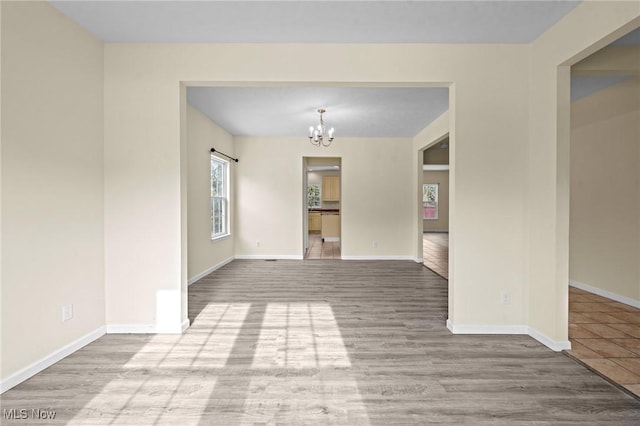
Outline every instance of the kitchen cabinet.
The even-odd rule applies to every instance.
[[[321,237],[322,235],[323,240],[336,241],[340,240],[340,214],[322,214]]]
[[[322,181],[322,201],[340,201],[340,176],[323,176]]]
[[[309,231],[320,231],[321,229],[321,213],[319,212],[309,212],[308,215],[308,227]]]

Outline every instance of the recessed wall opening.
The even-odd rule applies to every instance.
[[[304,259],[310,259],[337,260],[341,259],[341,202],[342,198],[341,185],[341,159],[336,157],[303,157],[303,177],[305,192],[303,211],[303,216],[306,215],[305,228],[302,232],[305,237],[305,250]]]
[[[582,60],[571,67],[570,185],[569,244],[568,336],[571,343],[571,354],[594,370],[636,396],[640,396],[640,333],[637,321],[640,316],[640,272],[637,267],[640,256],[640,192],[638,184],[640,172],[640,61],[628,62],[623,59],[640,50],[640,29],[636,29]]]

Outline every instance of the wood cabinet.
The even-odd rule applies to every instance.
[[[322,181],[322,201],[340,201],[340,176],[323,176]]]
[[[308,215],[308,227],[309,231],[321,231],[321,225],[322,221],[320,212],[309,212]]]
[[[341,232],[340,231],[340,214],[322,214],[322,226],[321,235],[323,239],[331,241],[339,241]]]

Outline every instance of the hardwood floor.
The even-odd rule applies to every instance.
[[[436,423],[505,424],[588,424],[637,425],[640,421],[640,403],[562,353],[555,353],[527,336],[483,335],[453,335],[444,327],[447,314],[447,282],[418,263],[403,261],[234,261],[189,287],[189,315],[193,325],[182,335],[106,335],[1,396],[2,409],[52,409],[58,413],[53,421],[3,419],[3,424],[225,425],[248,424],[308,424],[387,425]]]

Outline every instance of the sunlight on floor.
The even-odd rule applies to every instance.
[[[139,420],[138,424],[172,424],[176,418],[180,418],[180,425],[188,426],[199,424],[212,392],[216,384],[215,380],[204,381],[199,377],[178,377],[167,376],[150,378],[140,381],[133,381],[124,377],[111,381],[66,424],[71,425],[86,425],[89,418],[93,419],[91,423],[95,422],[95,412],[108,412],[115,414],[109,421],[101,424],[108,424],[117,425],[126,423],[131,424],[132,417]],[[183,400],[188,397],[188,404]]]
[[[329,304],[307,303],[271,303],[267,306],[252,367],[257,368],[285,367],[292,368],[341,367],[349,367],[351,364],[332,310]]]
[[[148,343],[125,364],[124,368],[173,367],[194,367],[203,366],[211,368],[224,367],[227,363],[230,354],[251,306],[247,303],[240,303],[236,304],[208,304],[199,315],[197,327],[190,328],[188,332],[183,335],[154,335]],[[173,350],[179,347],[179,351]]]

